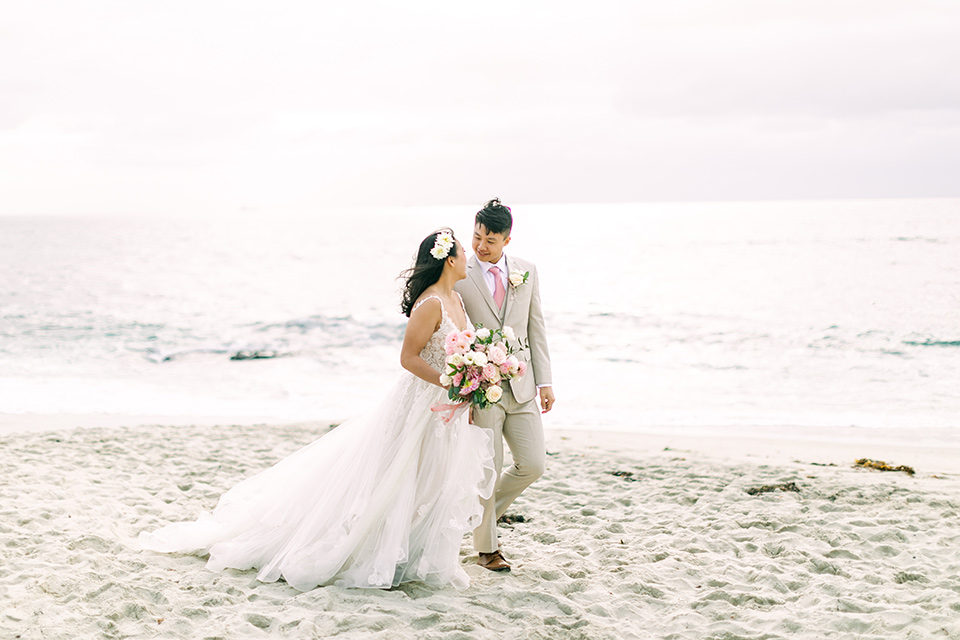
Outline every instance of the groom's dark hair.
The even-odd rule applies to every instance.
[[[505,237],[509,237],[511,232],[513,219],[511,209],[500,202],[499,198],[494,198],[485,204],[483,208],[475,215],[475,223],[486,228],[487,232],[501,234]]]

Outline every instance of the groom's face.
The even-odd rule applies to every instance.
[[[485,226],[481,224],[476,224],[473,237],[472,247],[479,261],[484,262],[497,263],[500,259],[503,253],[504,247],[508,245],[510,241],[509,235],[489,232]]]

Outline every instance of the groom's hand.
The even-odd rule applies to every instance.
[[[540,404],[542,409],[542,413],[546,413],[550,411],[555,402],[555,398],[552,387],[546,386],[539,389]]]

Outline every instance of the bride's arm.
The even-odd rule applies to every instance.
[[[433,368],[421,358],[420,353],[433,334],[439,327],[442,317],[441,305],[438,299],[429,299],[418,306],[411,314],[406,329],[400,358],[402,367],[418,377],[432,384],[443,387],[440,383],[440,373]]]

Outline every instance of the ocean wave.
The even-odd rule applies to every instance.
[[[330,347],[349,346],[362,346],[380,343],[393,343],[402,337],[406,322],[388,322],[381,320],[357,319],[350,315],[338,316],[313,315],[303,318],[294,319],[278,323],[258,323],[250,326],[255,333],[284,337],[290,335],[310,336],[315,343]]]
[[[158,348],[141,348],[128,346],[127,351],[143,353],[145,358],[150,361],[156,363],[168,362],[178,358],[190,355],[211,354],[221,354],[228,353],[230,349],[219,347],[197,348],[174,348],[170,349]]]
[[[910,357],[910,350],[904,350],[902,346],[915,347],[960,347],[960,340],[947,340],[931,337],[918,336],[914,333],[905,336],[901,333],[887,330],[886,331],[874,329],[859,331],[832,326],[823,331],[827,332],[811,341],[807,348],[816,350],[827,349],[852,351],[859,353],[871,353],[903,358]]]
[[[946,347],[960,347],[960,340],[940,340],[928,339],[923,341],[918,341],[906,340],[902,343],[911,346],[923,346]]]
[[[914,236],[912,237],[900,237],[892,238],[891,241],[900,242],[923,242],[939,244],[944,244],[944,241],[940,239],[918,236]]]
[[[202,338],[194,332],[185,332],[176,339],[168,337],[159,344],[127,344],[127,350],[142,353],[146,359],[157,364],[195,355],[227,355],[235,361],[296,356],[327,358],[339,350],[363,348],[398,343],[403,334],[403,324],[359,319],[349,316],[330,316],[317,315],[280,322],[253,324],[230,328],[227,332],[233,334],[229,339]]]

